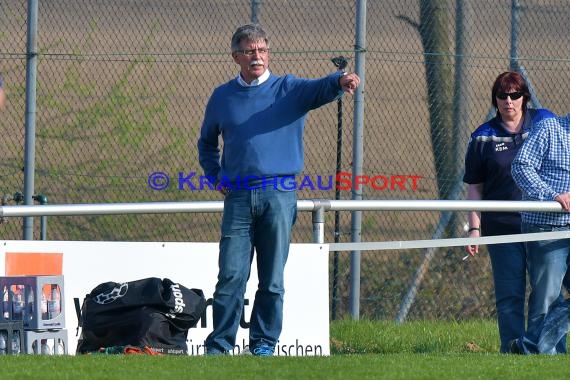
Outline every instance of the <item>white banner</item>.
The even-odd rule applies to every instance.
[[[5,273],[5,253],[61,253],[63,257],[65,323],[68,331],[69,353],[75,354],[77,343],[77,317],[73,299],[78,297],[81,303],[85,295],[101,283],[111,281],[120,283],[149,277],[168,278],[189,288],[202,289],[207,300],[212,297],[217,277],[218,243],[136,242],[49,241],[2,241],[0,249],[0,273]],[[285,273],[285,297],[283,330],[275,354],[281,356],[311,356],[330,355],[329,334],[328,246],[323,244],[292,244]],[[197,326],[188,331],[188,350],[190,355],[202,355],[204,351],[204,341],[212,328],[211,306],[207,306],[207,320],[198,322]],[[249,317],[257,285],[255,259],[245,295],[245,315]],[[239,328],[234,353],[240,352],[248,342],[248,329]]]

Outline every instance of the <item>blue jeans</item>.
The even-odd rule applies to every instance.
[[[557,353],[557,345],[566,335],[570,329],[570,300],[564,300],[566,301],[556,303],[549,311],[544,320],[544,324],[539,337],[537,347],[539,353],[556,354]]]
[[[255,249],[258,275],[258,288],[256,292],[250,319],[249,344],[252,348],[264,344],[272,347],[276,345],[282,329],[284,285],[284,268],[287,260],[291,238],[291,231],[297,216],[297,196],[295,191],[285,191],[269,188],[233,190],[225,196],[221,234],[219,258],[219,272],[213,299],[213,330],[206,339],[205,345],[208,353],[221,353],[233,350],[244,305],[244,296]]]
[[[530,241],[525,243],[527,248],[527,262],[531,287],[531,292],[529,298],[529,311],[527,331],[520,343],[520,349],[525,353],[566,353],[566,335],[562,336],[559,342],[554,343],[545,351],[546,343],[542,342],[542,351],[538,344],[545,324],[545,319],[549,310],[556,310],[564,301],[561,292],[567,270],[570,253],[570,239],[560,239],[556,240]],[[522,223],[522,233],[533,233],[569,230],[570,226],[560,227],[545,225],[536,225]]]
[[[537,348],[539,353],[557,353],[561,342],[566,343],[566,336],[570,329],[570,299],[567,299],[561,302],[557,301],[549,310],[544,320],[538,342]],[[568,292],[570,289],[570,272],[567,270],[563,285]],[[567,260],[567,268],[570,269],[570,254]]]
[[[491,262],[494,285],[497,317],[500,339],[500,352],[505,353],[511,352],[509,344],[511,340],[521,337],[525,331],[525,305],[526,283],[526,254],[524,243],[513,243],[495,244],[487,246],[489,253]]]

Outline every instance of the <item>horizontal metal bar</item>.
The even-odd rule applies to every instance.
[[[349,211],[355,211],[359,210],[364,211],[489,211],[502,212],[509,211],[513,212],[522,211],[530,211],[559,212],[563,211],[562,207],[558,202],[552,201],[503,201],[483,200],[479,201],[467,200],[330,200],[330,211],[336,211],[344,210]]]
[[[458,200],[338,200],[317,199],[313,200],[298,200],[298,211],[314,211],[321,208],[327,211],[487,211],[494,212],[509,211],[514,212],[523,211],[562,212],[563,210],[560,204],[554,201],[480,201]],[[0,206],[0,217],[49,216],[95,215],[116,214],[138,214],[220,212],[223,210],[223,201],[195,201],[191,202],[164,202],[118,203],[87,204],[11,205]]]
[[[152,214],[156,213],[215,212],[221,212],[223,209],[223,202],[217,201],[209,202],[161,202],[139,203],[119,203],[97,204],[71,204],[59,205],[55,204],[43,205],[28,205],[2,206],[0,213],[0,217],[37,216],[47,215],[52,216],[102,215],[113,214]]]
[[[8,205],[0,207],[0,217],[46,216],[66,216],[89,215],[130,214],[184,213],[217,212],[223,211],[223,201],[197,201],[193,202],[157,202],[135,203],[114,203],[92,204],[69,204],[59,205],[55,204],[41,205]],[[315,209],[318,202],[310,200],[298,200],[298,207],[300,211],[311,211]]]
[[[350,251],[383,250],[415,249],[462,246],[473,245],[480,245],[506,243],[532,241],[561,239],[570,238],[570,231],[557,231],[555,232],[531,233],[526,234],[506,235],[472,238],[457,238],[429,240],[390,241],[382,242],[366,242],[344,243],[329,243],[329,251]]]

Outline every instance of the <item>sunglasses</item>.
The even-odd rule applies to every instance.
[[[497,98],[502,100],[506,100],[508,96],[512,100],[516,100],[520,98],[524,95],[522,92],[512,92],[510,93],[498,92],[496,95]]]

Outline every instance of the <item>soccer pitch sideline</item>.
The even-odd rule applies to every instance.
[[[25,355],[0,357],[1,379],[114,379],[220,379],[225,378],[242,379],[448,379],[562,379],[570,374],[570,355],[544,356],[503,355],[498,353],[498,338],[495,321],[444,322],[433,321],[409,322],[400,325],[386,321],[339,321],[331,323],[331,357],[282,357],[262,358],[247,356],[206,357],[200,356],[87,355],[79,356],[41,356]]]

